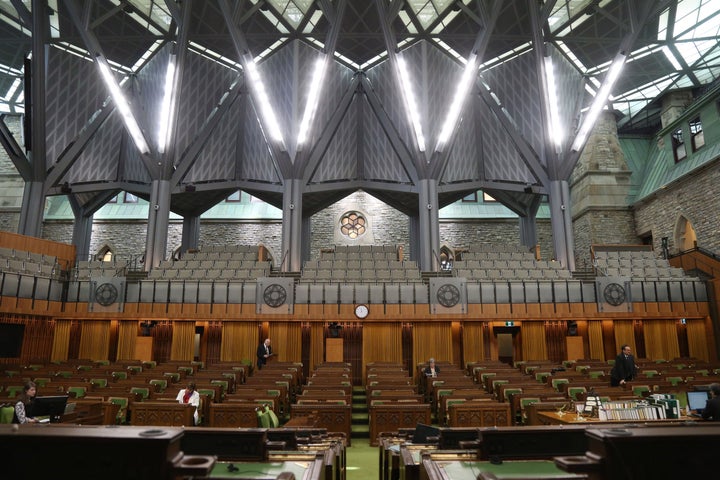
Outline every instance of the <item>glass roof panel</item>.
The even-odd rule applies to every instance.
[[[299,26],[308,10],[312,4],[312,0],[268,0],[271,5],[281,14],[283,18],[295,28]]]
[[[416,16],[423,28],[426,28],[434,22],[447,8],[455,3],[453,0],[408,0],[407,3],[410,8]]]
[[[169,30],[172,18],[163,1],[159,0],[129,0],[137,12],[141,12],[142,16],[135,12],[128,15],[141,25],[153,33],[158,33],[156,26],[161,27],[166,34]],[[112,0],[112,4],[120,6],[123,2],[119,0]],[[148,22],[143,16],[150,18],[153,23]]]

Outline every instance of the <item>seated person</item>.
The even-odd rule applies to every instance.
[[[428,362],[428,365],[423,371],[424,374],[429,377],[436,377],[439,373],[440,369],[435,364],[435,360],[434,358],[430,358]]]
[[[195,383],[190,382],[185,389],[181,389],[178,394],[176,398],[179,403],[190,404],[195,407],[194,416],[194,422],[196,426],[199,421],[199,415],[198,410],[200,403],[200,396],[196,389]]]
[[[720,384],[716,383],[710,384],[710,393],[711,397],[707,401],[706,405],[702,412],[702,418],[706,420],[716,421],[720,421]]]
[[[17,402],[14,407],[13,424],[38,423],[37,419],[31,416],[33,402],[37,392],[35,383],[31,381],[25,382],[25,384]]]

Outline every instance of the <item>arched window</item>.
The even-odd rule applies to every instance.
[[[97,260],[108,262],[112,262],[114,258],[114,253],[111,247],[105,244],[98,252],[96,256]]]
[[[447,246],[442,246],[440,250],[440,269],[444,271],[452,270],[454,262],[454,254],[452,250]]]
[[[694,229],[690,221],[685,216],[681,215],[678,219],[676,223],[674,240],[678,250],[681,251],[687,251],[696,248],[697,237]]]

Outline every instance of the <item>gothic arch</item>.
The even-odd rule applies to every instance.
[[[697,236],[690,220],[683,215],[680,215],[676,222],[674,230],[674,243],[678,251],[684,251],[692,249],[697,246]]]
[[[115,257],[115,248],[114,248],[106,243],[96,251],[95,260],[105,261],[109,262],[114,261]]]
[[[455,258],[454,251],[451,247],[444,243],[440,248],[440,264],[441,270],[452,270]]]

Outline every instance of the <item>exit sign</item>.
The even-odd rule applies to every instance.
[[[506,321],[505,324],[505,326],[510,327],[514,326],[514,322],[512,321]]]

